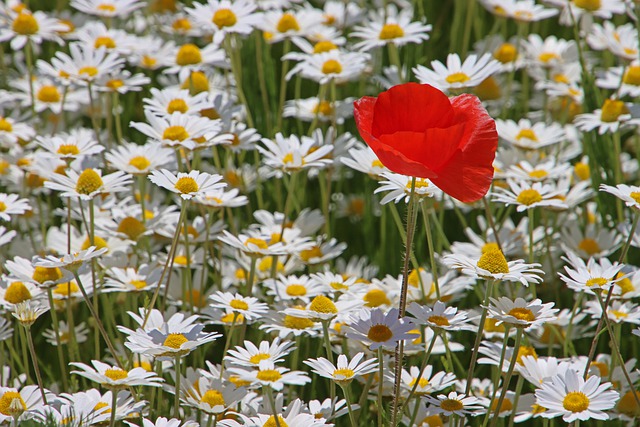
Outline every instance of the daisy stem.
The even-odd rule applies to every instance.
[[[623,247],[618,261],[619,263],[626,262],[627,254],[634,236],[638,223],[640,219],[640,211],[636,211],[632,225],[632,226],[629,232],[629,235]]]
[[[64,356],[60,339],[59,325],[53,294],[52,288],[48,286],[47,291],[48,297],[53,326],[54,333],[56,342],[56,348],[58,355],[59,362],[62,379],[62,391],[66,391],[68,388],[67,375],[67,371],[65,363]],[[69,337],[74,336],[74,331],[69,328]]]
[[[119,93],[115,90],[112,96],[113,98],[113,103],[112,112],[114,116],[115,129],[116,133],[116,145],[120,145],[122,138],[122,130],[121,117],[119,97]]]
[[[168,257],[159,280],[156,288],[149,304],[146,310],[145,318],[141,327],[144,328],[148,320],[150,314],[155,304],[159,294],[165,276],[169,268],[169,264],[172,264],[175,251],[180,234],[180,228],[179,224],[181,224],[186,212],[187,201],[182,199],[180,216],[178,220],[171,247],[169,252]],[[168,289],[168,283],[167,286]]]
[[[431,267],[432,278],[435,289],[437,299],[440,300],[440,290],[438,280],[438,272],[437,265],[435,259],[435,251],[434,247],[430,222],[428,213],[424,203],[420,203],[421,210],[425,228],[428,247],[429,256]]]
[[[116,416],[117,400],[118,394],[117,390],[113,389],[115,390],[111,390],[112,395],[112,399],[110,421],[110,427],[114,427],[115,426]]]
[[[522,389],[524,382],[524,378],[521,374],[517,379],[515,394],[513,404],[512,406],[513,408],[509,417],[509,422],[508,427],[513,427],[515,415],[516,415],[517,407],[522,390]]]
[[[328,360],[332,364],[334,363],[334,359],[332,350],[329,332],[329,326],[330,320],[322,320],[321,322],[323,330],[323,339]],[[335,398],[336,394],[336,387],[335,382],[331,381],[330,384],[330,396],[333,402]]]
[[[355,419],[354,414],[352,409],[350,393],[348,389],[348,385],[344,385],[344,386],[341,385],[342,390],[344,394],[348,410],[351,426],[354,427],[358,426],[358,424]]]
[[[267,130],[267,135],[272,135],[271,122],[271,116],[269,98],[269,93],[267,89],[264,66],[264,62],[263,47],[264,41],[259,33],[255,33],[256,61],[262,105],[263,105],[266,130]]]
[[[528,214],[528,229],[529,239],[528,256],[529,262],[531,265],[534,261],[534,237],[533,239],[534,232],[534,210],[529,208],[527,212]],[[532,296],[534,299],[537,297],[536,292],[536,286],[532,284],[531,288]]]
[[[620,367],[627,382],[631,390],[635,390],[634,384],[630,377],[628,372],[626,368],[624,360],[620,352],[619,344],[609,318],[607,312],[608,305],[605,305],[600,294],[596,292],[596,295],[602,309],[601,320],[603,318],[608,331],[609,337],[611,341],[611,346],[620,364]],[[637,407],[640,407],[640,396],[636,393],[632,393],[636,402]]]
[[[34,87],[33,80],[34,82],[33,69],[33,51],[32,47],[31,38],[27,38],[27,42],[25,48],[25,59],[27,67],[29,87],[30,103],[31,112],[35,115],[35,96]]]
[[[177,356],[175,359],[175,373],[176,377],[175,384],[175,389],[174,412],[174,418],[179,418],[180,412],[179,413],[180,405],[180,393],[181,371],[180,367],[181,361],[181,356]]]
[[[398,48],[394,43],[388,43],[387,45],[388,49],[389,59],[392,65],[396,66],[398,71],[398,76],[400,80],[400,84],[404,82],[404,77],[402,71],[402,66],[399,53]]]
[[[377,427],[383,427],[383,401],[382,397],[383,393],[384,363],[383,351],[382,346],[378,348],[378,358],[379,364],[378,381],[377,404]]]
[[[566,357],[568,356],[569,345],[570,343],[573,349],[573,344],[571,340],[571,333],[573,328],[574,322],[574,318],[578,310],[578,306],[579,307],[583,306],[581,304],[584,297],[584,292],[580,292],[572,309],[566,334],[563,345],[563,356]],[[575,348],[574,351],[575,354]]]
[[[289,60],[285,60],[282,64],[280,83],[279,100],[277,114],[277,123],[275,131],[277,132],[282,129],[283,114],[282,114],[284,105],[286,98],[286,93],[287,83],[286,76],[288,72],[289,66]],[[283,51],[282,56],[284,56],[290,51],[291,43],[290,39],[284,39],[283,47]]]
[[[415,188],[416,186],[416,177],[411,177],[411,187],[407,211],[406,242],[406,249],[403,266],[402,275],[402,285],[399,306],[398,319],[404,318],[407,300],[409,264],[412,253],[413,238],[417,216]],[[403,362],[404,342],[400,340],[396,346],[395,356],[394,379],[394,391],[392,415],[392,427],[396,426],[396,421],[400,389],[401,375]],[[430,251],[434,250],[430,244]]]
[[[493,214],[491,210],[490,202],[485,195],[482,199],[485,211],[485,214],[489,225],[492,231],[495,242],[500,250],[500,251],[504,253],[500,242],[497,228],[493,218]]]
[[[257,262],[257,258],[255,256],[251,258],[250,271],[247,279],[246,286],[246,292],[245,292],[248,297],[252,296],[253,286],[255,280],[256,266]],[[275,264],[277,269],[277,258],[274,262],[274,263]]]
[[[621,142],[620,135],[619,131],[617,132],[613,132],[612,136],[613,150],[612,154],[613,158],[612,160],[613,166],[614,177],[616,184],[623,182],[623,179],[620,161],[621,151]],[[616,208],[618,220],[618,223],[622,224],[624,221],[624,215],[622,201],[621,199],[616,197],[615,199],[616,203]]]
[[[494,284],[494,280],[492,280],[487,282],[487,288],[485,294],[482,311],[481,317],[479,322],[478,329],[476,335],[476,339],[469,366],[469,370],[467,378],[467,383],[465,391],[465,394],[468,395],[470,391],[471,387],[471,381],[472,381],[478,355],[478,351],[482,337],[482,334],[487,314],[487,307],[489,303],[489,298],[492,292]]]
[[[232,72],[234,75],[236,86],[236,91],[239,98],[245,109],[247,125],[253,129],[255,126],[253,119],[245,93],[243,89],[242,78],[242,67],[240,53],[241,49],[239,38],[235,40],[236,44],[234,47],[231,39],[232,35],[230,34],[226,34],[224,42],[224,46],[231,63]]]
[[[48,405],[47,399],[45,394],[41,375],[36,354],[32,336],[31,333],[31,327],[26,325],[25,326],[28,347],[33,364],[34,369],[38,385],[44,404]],[[52,306],[52,310],[54,309]]]
[[[87,87],[90,104],[90,112],[91,120],[95,135],[98,145],[102,145],[100,135],[100,131],[99,120],[96,114],[96,108],[94,98],[91,81],[87,81]]]
[[[496,395],[498,391],[498,385],[501,375],[509,339],[510,331],[510,327],[505,324],[505,330],[503,340],[502,348],[499,361],[496,369],[492,377],[492,393],[490,401],[491,405],[495,401]],[[490,405],[484,418],[482,425],[482,427],[486,427],[488,423],[492,413]],[[497,416],[496,412],[493,416]],[[505,385],[503,382],[503,388]]]
[[[276,427],[282,427],[280,421],[278,413],[277,414],[276,404],[271,387],[267,385],[263,386],[263,392],[267,397],[271,407]]]
[[[432,351],[434,347],[435,343],[437,339],[437,335],[434,334],[433,338],[424,356],[422,365],[418,375],[415,382],[412,387],[408,396],[404,403],[400,408],[401,409],[397,412],[401,415],[418,388],[420,381],[425,370]],[[414,425],[413,422],[415,420],[412,416],[412,421],[409,425]],[[419,401],[421,399],[416,399]]]
[[[77,272],[78,271],[73,271],[73,274],[78,285],[80,289],[84,299],[94,319],[96,326],[106,343],[108,348],[115,360],[119,368],[124,369],[121,361],[117,356],[118,354],[115,349],[98,315],[90,299],[89,298]]]
[[[513,374],[517,360],[518,351],[520,346],[521,339],[523,334],[523,328],[518,327],[513,350],[509,367],[502,385],[502,391],[496,407],[494,416],[492,420],[491,427],[495,427],[499,419],[499,413],[507,393],[509,384]],[[490,407],[488,413],[492,412]],[[498,368],[501,369],[501,366]]]
[[[307,134],[310,138],[312,136],[313,132],[317,127],[319,120],[321,103],[325,100],[326,95],[327,85],[322,83],[319,88],[318,95],[318,102],[314,116],[309,128]]]

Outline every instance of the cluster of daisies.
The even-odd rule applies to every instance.
[[[640,95],[639,3],[625,0],[475,0],[446,3],[428,11],[420,1],[199,0],[78,0],[47,2],[0,1],[0,424],[57,426],[226,427],[350,426],[537,425],[595,420],[635,426],[640,415],[640,375],[635,359],[640,341],[640,269],[634,265],[640,243],[640,187],[631,185],[638,177],[640,115],[632,102]],[[354,134],[352,100],[410,80],[431,85],[451,96],[469,92],[479,97],[495,120],[500,141],[492,189],[481,202],[466,205],[449,197],[429,181],[392,173]],[[403,255],[388,249],[408,241],[401,216],[409,202],[417,204],[416,250],[409,255],[407,275],[393,269]],[[430,45],[451,27],[451,47],[444,57]]]

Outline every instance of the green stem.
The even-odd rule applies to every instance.
[[[500,408],[501,408],[507,393],[509,384],[513,374],[517,360],[518,351],[520,346],[521,339],[523,334],[523,328],[518,327],[513,352],[511,358],[510,364],[502,386],[502,391],[496,407],[496,413],[492,420],[491,427],[495,427],[499,419]],[[500,371],[502,369],[500,365],[499,367]]]

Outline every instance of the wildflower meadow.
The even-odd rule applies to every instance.
[[[64,427],[385,427],[640,426],[640,102],[640,0],[0,0],[0,425]]]

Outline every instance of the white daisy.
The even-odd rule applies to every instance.
[[[98,16],[106,18],[121,17],[129,15],[132,12],[145,6],[144,1],[134,0],[72,0],[70,6],[86,14]]]
[[[330,164],[332,160],[325,158],[334,148],[330,146],[316,147],[316,141],[309,137],[292,135],[287,138],[280,133],[277,133],[274,140],[263,138],[261,142],[265,145],[256,147],[263,156],[263,162],[269,167],[289,173],[310,168],[323,168]]]
[[[130,122],[130,126],[136,129],[155,141],[160,142],[166,146],[171,147],[183,147],[189,150],[193,150],[198,146],[200,142],[206,142],[216,137],[220,132],[222,128],[220,121],[182,113],[176,110],[170,115],[159,117],[147,111],[144,113],[149,124],[140,122]]]
[[[546,322],[555,319],[555,314],[559,310],[553,309],[554,303],[543,304],[539,298],[529,302],[519,297],[514,300],[506,297],[501,297],[498,299],[490,298],[491,304],[488,308],[487,316],[496,320],[518,328],[528,328],[541,325]]]
[[[120,368],[116,366],[112,366],[97,360],[91,360],[93,367],[83,363],[75,362],[71,362],[70,365],[82,370],[80,371],[71,371],[72,374],[77,374],[96,382],[106,388],[116,390],[132,386],[148,386],[161,387],[163,380],[156,376],[154,372],[148,372],[143,368],[135,368],[129,371]]]
[[[586,381],[572,369],[568,369],[564,374],[557,375],[546,381],[535,392],[537,404],[547,409],[545,415],[551,418],[563,415],[563,421],[568,423],[577,420],[585,421],[590,419],[605,420],[610,417],[604,410],[613,408],[619,397],[619,392],[610,390],[612,383],[601,383],[600,377],[594,375],[589,377]]]
[[[368,346],[370,350],[376,350],[381,347],[386,348],[395,348],[398,342],[404,340],[413,340],[416,336],[414,332],[410,332],[416,328],[409,318],[398,319],[398,309],[393,308],[386,313],[379,309],[370,310],[362,309],[356,316],[352,316],[348,324],[347,337],[358,341]]]
[[[179,194],[182,199],[189,200],[194,197],[212,191],[223,188],[227,185],[221,181],[222,176],[215,174],[210,174],[193,170],[187,174],[187,173],[180,172],[176,175],[166,169],[152,171],[149,175],[149,180],[155,184],[168,190],[174,193]]]
[[[443,414],[448,416],[457,415],[463,417],[466,415],[478,416],[484,412],[483,408],[480,404],[481,401],[477,398],[473,396],[467,396],[453,391],[446,395],[441,394],[436,397],[427,395],[423,398],[431,405],[429,408],[431,414]]]
[[[84,200],[90,200],[101,194],[128,191],[130,190],[131,176],[121,171],[117,171],[107,175],[102,175],[102,171],[98,169],[88,168],[79,173],[72,169],[67,170],[67,175],[53,173],[45,183],[45,187],[60,192],[60,197],[67,197]]]
[[[429,84],[443,91],[452,90],[456,90],[478,86],[484,80],[501,69],[500,63],[494,59],[490,54],[485,54],[479,57],[474,54],[470,54],[462,63],[458,54],[450,53],[447,57],[447,62],[446,66],[439,61],[431,61],[432,70],[420,64],[412,70],[421,84]]]
[[[402,46],[409,43],[422,43],[430,38],[428,34],[433,27],[424,23],[425,22],[412,21],[414,15],[411,7],[403,7],[400,11],[393,5],[388,5],[386,10],[371,11],[368,23],[355,27],[350,36],[361,39],[354,47],[358,49],[367,51],[390,44],[397,46]]]
[[[69,29],[67,25],[54,18],[48,16],[44,12],[40,11],[31,12],[26,9],[22,9],[19,13],[9,15],[8,19],[3,23],[3,27],[0,31],[0,42],[10,41],[11,48],[15,51],[21,50],[27,43],[30,39],[34,43],[40,45],[45,40],[51,40],[63,43],[58,34]]]
[[[361,362],[364,357],[364,352],[359,352],[349,361],[346,355],[342,354],[338,356],[336,366],[325,358],[321,357],[314,359],[308,359],[302,362],[312,368],[314,372],[322,377],[330,379],[342,386],[348,385],[351,381],[357,377],[371,373],[376,372],[378,368],[378,363],[376,358],[368,359]]]
[[[379,182],[379,187],[374,190],[374,194],[376,194],[388,191],[388,193],[380,200],[380,204],[384,205],[392,201],[397,204],[401,201],[408,203],[411,195],[412,181],[412,177],[391,172],[381,172],[379,176],[387,179]],[[442,195],[442,191],[432,183],[429,179],[423,178],[416,178],[414,194],[419,200],[438,196]]]
[[[558,198],[559,194],[557,190],[551,185],[538,182],[530,183],[523,181],[508,180],[509,189],[505,189],[500,187],[496,187],[492,197],[492,201],[503,203],[506,205],[517,205],[517,211],[521,212],[538,207],[558,208],[562,209],[566,208],[566,204]]]
[[[23,198],[19,198],[19,194],[12,194],[0,193],[0,219],[6,221],[10,221],[12,216],[21,215],[28,211],[32,210],[28,199]]]

